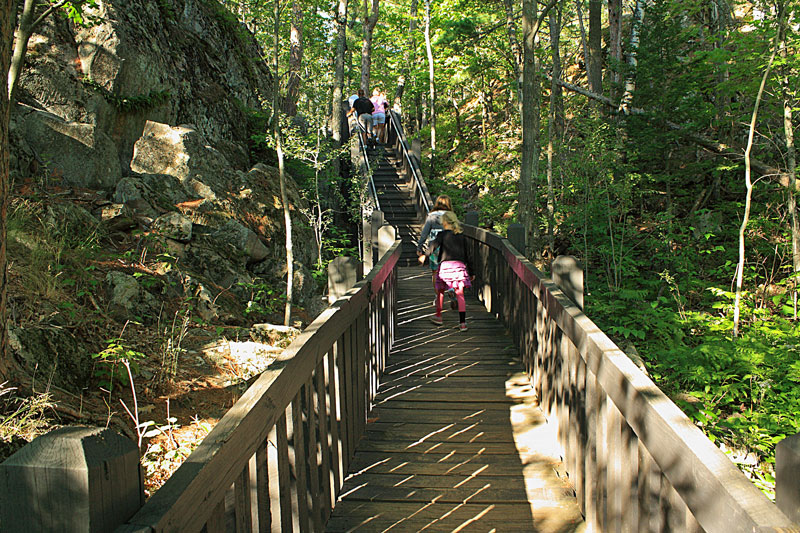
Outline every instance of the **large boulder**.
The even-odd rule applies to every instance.
[[[20,105],[15,122],[17,133],[44,164],[51,179],[63,180],[67,185],[88,188],[109,190],[114,188],[116,184],[122,177],[115,144],[104,132],[92,124],[69,122],[51,113]]]
[[[159,174],[171,176],[201,197],[214,201],[218,195],[223,195],[230,191],[233,182],[239,181],[234,170],[223,155],[210,144],[204,136],[191,126],[181,126],[173,127],[166,124],[148,121],[141,136],[135,144],[131,170],[141,174]]]

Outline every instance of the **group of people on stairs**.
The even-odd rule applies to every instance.
[[[384,92],[377,88],[373,90],[373,94],[371,98],[366,98],[364,89],[359,88],[356,94],[351,96],[348,100],[351,109],[346,113],[348,117],[355,113],[357,114],[357,118],[360,125],[362,138],[365,143],[371,141],[375,142],[386,143],[386,118],[390,108]]]
[[[424,263],[427,257],[432,274],[432,279],[436,296],[434,301],[435,313],[430,319],[437,326],[443,326],[442,312],[445,294],[449,297],[451,308],[459,310],[459,330],[467,331],[464,289],[471,287],[474,277],[467,244],[460,222],[453,211],[450,198],[444,194],[436,198],[434,208],[427,216],[417,247],[417,251],[420,263]]]

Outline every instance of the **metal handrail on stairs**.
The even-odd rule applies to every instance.
[[[369,185],[373,200],[375,204],[375,209],[379,211],[381,210],[380,204],[370,165],[366,146],[361,135],[358,135],[360,150],[363,156],[367,171]],[[358,113],[355,111],[357,127],[367,136],[367,133],[365,129],[358,119]]]
[[[430,205],[428,199],[427,189],[423,184],[423,180],[419,173],[410,156],[408,148],[407,140],[394,111],[389,112],[392,123],[394,129],[399,138],[399,145],[404,157],[407,161],[413,175],[416,187],[419,190],[426,216],[430,210]]]

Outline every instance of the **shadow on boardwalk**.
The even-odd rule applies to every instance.
[[[397,336],[364,437],[359,444],[347,479],[326,530],[331,531],[525,531],[560,532],[583,531],[584,525],[571,488],[566,483],[556,440],[539,409],[513,343],[501,326],[474,298],[468,298],[467,312],[468,332],[457,330],[458,316],[456,310],[444,313],[444,326],[437,327],[430,323],[433,295],[429,271],[418,267],[400,269]]]

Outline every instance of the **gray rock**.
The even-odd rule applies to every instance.
[[[179,242],[186,243],[192,239],[192,222],[190,218],[177,212],[173,212],[162,215],[154,220],[152,226],[153,231]]]
[[[105,189],[112,189],[121,178],[121,170],[119,165],[116,147],[108,135],[93,125],[65,121],[54,114],[24,106],[20,106],[18,121],[18,132],[28,145],[46,165],[51,178],[62,178],[68,185],[86,188]]]
[[[136,227],[136,223],[133,210],[125,204],[110,204],[101,209],[100,217],[103,224],[109,231],[126,231]]]
[[[12,325],[9,329],[9,347],[17,359],[25,365],[31,375],[36,375],[38,380],[45,382],[52,380],[53,384],[80,394],[92,378],[93,362],[90,355],[77,339],[68,330],[50,326],[18,328]]]
[[[147,291],[143,289],[135,277],[121,272],[112,271],[107,274],[105,281],[109,289],[109,308],[116,318],[122,321],[132,318],[140,318],[148,322],[154,321],[159,310],[159,304],[155,297]]]
[[[218,240],[222,245],[229,244],[234,247],[235,253],[242,254],[247,258],[247,262],[252,263],[258,262],[266,258],[269,252],[266,247],[259,238],[253,231],[234,220],[230,220],[218,228],[212,233],[212,237]]]

